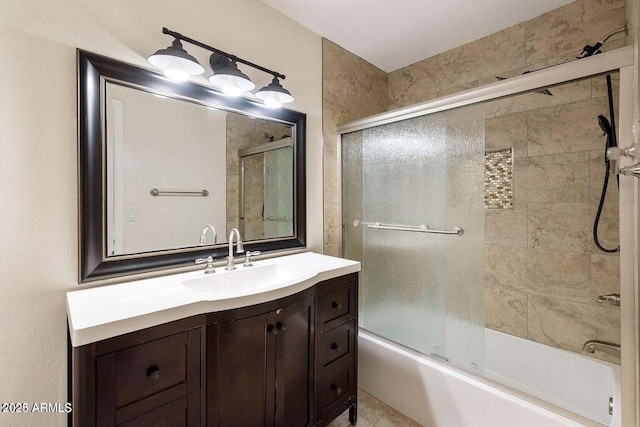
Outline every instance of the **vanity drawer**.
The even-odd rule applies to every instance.
[[[98,357],[96,364],[98,409],[97,407],[97,426],[111,426],[129,422],[147,413],[170,403],[175,402],[200,389],[200,327],[187,331],[144,343]]]
[[[128,404],[172,387],[179,387],[182,391],[181,395],[186,395],[187,333],[182,333],[165,338],[136,346],[116,353],[115,358],[115,380],[116,402],[117,407],[122,407]]]
[[[325,369],[331,369],[332,365],[342,360],[353,356],[355,337],[355,321],[351,321],[326,332],[319,336],[319,358],[320,366]]]
[[[344,408],[345,403],[354,399],[355,387],[355,367],[351,360],[350,363],[346,363],[323,376],[319,381],[318,389],[319,415],[319,420],[325,420],[338,408]]]
[[[325,288],[319,292],[318,301],[318,333],[322,333],[348,321],[355,318],[355,314],[356,308],[355,304],[356,300],[356,278],[345,282],[341,283]]]
[[[119,427],[194,427],[200,426],[200,397],[197,392],[187,397],[186,396],[119,425]]]

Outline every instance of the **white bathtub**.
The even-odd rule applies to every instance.
[[[618,366],[562,350],[486,329],[486,357],[485,364],[487,377],[536,397],[532,397],[452,367],[446,363],[399,346],[361,330],[359,337],[359,357],[358,384],[364,390],[423,425],[431,427],[503,427],[609,426],[620,427],[620,386]],[[609,396],[614,398],[614,413],[612,417],[608,412]],[[558,406],[550,405],[535,398],[539,398]]]

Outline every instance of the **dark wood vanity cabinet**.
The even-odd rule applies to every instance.
[[[135,427],[158,426],[200,426],[202,421],[201,404],[204,393],[202,386],[204,377],[201,362],[204,338],[203,315],[108,339],[73,349],[71,361],[72,376],[71,380],[73,409],[71,416],[73,425],[105,427],[120,426]]]
[[[316,294],[316,373],[315,377],[316,425],[326,425],[347,409],[350,409],[349,417],[352,424],[356,424],[357,380],[357,275],[348,275],[329,280],[318,285],[318,290]]]
[[[312,398],[314,325],[312,295],[299,301],[267,313],[246,318],[209,325],[207,335],[207,388],[208,427],[247,426],[305,427],[313,425]]]
[[[350,407],[351,423],[355,423],[357,343],[357,273],[322,282],[292,296],[254,306],[196,316],[138,331],[72,349],[70,361],[71,375],[70,379],[73,408],[70,426],[128,426],[295,427],[324,426]]]

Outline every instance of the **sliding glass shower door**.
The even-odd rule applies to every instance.
[[[362,328],[413,349],[445,360],[471,371],[482,371],[484,358],[483,300],[484,266],[484,110],[482,106],[468,106],[463,108],[402,121],[343,135],[342,142],[344,256],[362,261],[360,323]]]

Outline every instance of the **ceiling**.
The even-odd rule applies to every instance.
[[[334,42],[387,72],[392,71],[522,22],[569,3],[574,0],[368,0],[260,0],[265,3],[322,36]]]

